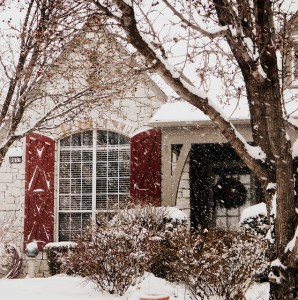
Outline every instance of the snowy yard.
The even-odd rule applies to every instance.
[[[131,288],[121,297],[116,296],[95,290],[93,285],[89,283],[87,284],[80,278],[76,277],[62,276],[63,275],[46,278],[42,278],[5,280],[0,280],[1,300],[6,300],[10,299],[15,300],[54,300],[99,300],[116,300],[120,299],[127,300],[138,300],[142,295],[149,294],[165,294],[169,296],[171,300],[177,299],[178,300],[191,300],[187,292],[183,287],[171,284],[162,279],[157,278],[150,274],[147,274],[141,283]],[[251,290],[247,292],[247,300],[268,300],[268,284],[261,284],[251,292]]]

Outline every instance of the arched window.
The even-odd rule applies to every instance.
[[[58,229],[59,241],[67,241],[72,239],[75,235],[80,234],[89,223],[91,219],[95,219],[100,212],[109,212],[127,206],[129,199],[130,169],[130,139],[127,137],[112,131],[94,130],[74,134],[65,138],[60,141],[59,162],[59,205],[58,220],[59,224]]]

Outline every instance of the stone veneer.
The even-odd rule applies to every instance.
[[[188,220],[190,220],[190,192],[189,171],[189,156],[188,156],[183,169],[178,189],[176,201],[176,207],[186,213],[188,217]],[[173,159],[172,166],[174,170],[176,162],[174,157]]]

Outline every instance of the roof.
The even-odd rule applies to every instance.
[[[202,111],[198,109],[189,103],[184,101],[176,101],[178,102],[167,103],[161,106],[149,122],[151,126],[159,127],[180,125],[187,126],[195,125],[196,123],[205,124],[213,124],[209,117],[205,115]],[[226,105],[222,108],[232,121],[236,122],[245,123],[249,122],[249,113],[247,105],[239,105],[234,107]]]

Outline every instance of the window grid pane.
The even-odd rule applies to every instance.
[[[59,213],[59,241],[70,241],[76,238],[77,236],[82,234],[86,228],[90,223],[91,219],[91,213]]]
[[[252,199],[254,199],[255,195],[253,195],[253,191],[252,187],[253,183],[251,174],[231,174],[226,176],[226,178],[233,178],[240,181],[243,184],[247,191],[247,198],[244,204],[236,208],[229,208],[231,209],[217,207],[215,211],[215,217],[216,227],[220,228],[224,228],[230,230],[237,230],[239,227],[239,223],[241,214],[244,209],[252,205]],[[221,176],[215,174],[214,180],[214,184],[216,184]]]
[[[82,232],[87,215],[89,220],[92,214],[101,211],[109,211],[119,209],[126,207],[129,202],[130,160],[130,151],[129,138],[115,132],[107,131],[96,131],[96,140],[93,140],[93,131],[85,131],[87,132],[78,133],[65,138],[60,141],[59,182],[59,240],[70,240],[74,235]],[[96,211],[92,211],[92,207],[96,207]],[[96,161],[93,161],[93,157],[96,157]],[[94,169],[92,164],[96,164]]]

